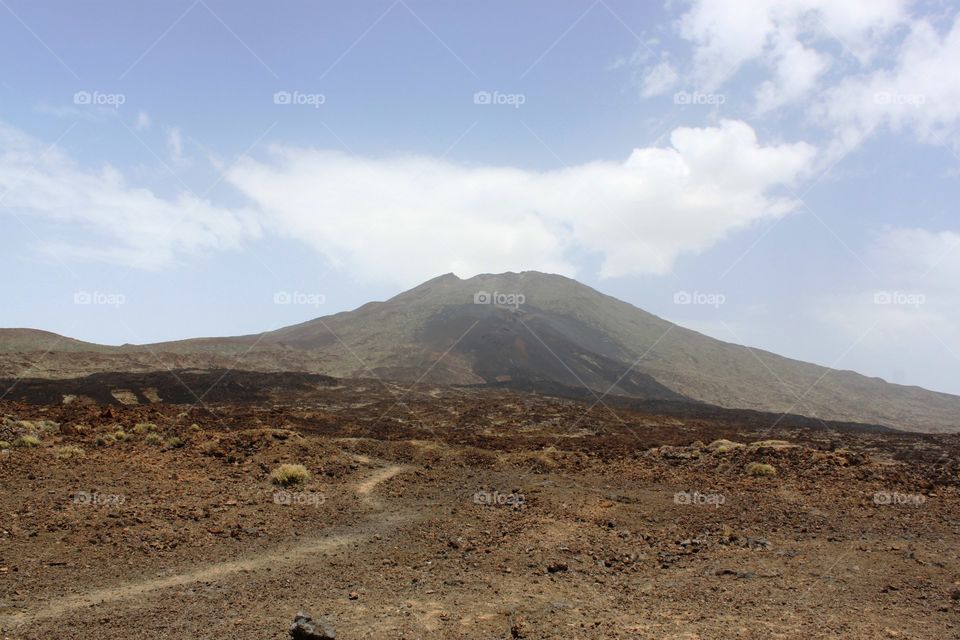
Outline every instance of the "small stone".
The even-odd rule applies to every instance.
[[[301,611],[295,616],[294,621],[290,628],[289,633],[293,640],[313,640],[332,639],[336,638],[336,633],[332,626],[322,620],[315,620],[308,614]]]
[[[510,630],[512,639],[520,639],[527,638],[527,624],[523,616],[517,616],[514,620]]]

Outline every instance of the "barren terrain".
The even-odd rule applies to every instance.
[[[694,412],[684,417],[632,407],[499,390],[422,386],[413,389],[371,380],[341,381],[319,377],[280,387],[239,376],[219,394],[185,403],[149,402],[138,388],[130,405],[78,397],[68,404],[2,401],[0,439],[10,443],[0,461],[0,638],[78,638],[283,638],[298,609],[330,622],[340,638],[766,638],[960,638],[959,436],[892,433],[832,424],[806,426],[750,414]],[[302,486],[277,487],[269,476],[282,463],[303,464],[312,475]],[[157,396],[175,398],[175,390],[152,380]]]

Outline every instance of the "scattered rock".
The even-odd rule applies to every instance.
[[[309,640],[332,639],[336,637],[336,633],[332,626],[322,620],[315,620],[308,614],[301,611],[297,613],[291,626],[289,632],[290,636],[295,640]]]
[[[522,639],[528,637],[528,626],[523,616],[517,616],[513,621],[510,631],[511,633],[511,637],[515,639]]]
[[[659,455],[663,458],[669,460],[689,460],[700,457],[700,450],[690,447],[677,447],[665,445],[659,448]]]
[[[774,546],[769,541],[763,538],[755,538],[747,537],[744,542],[744,546],[750,549],[757,550],[770,550]]]
[[[720,569],[715,572],[715,575],[720,576],[733,576],[739,579],[750,579],[756,577],[756,573],[749,571],[739,571],[731,569],[726,568],[724,569]]]

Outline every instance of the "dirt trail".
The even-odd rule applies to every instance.
[[[413,467],[401,465],[393,465],[378,471],[356,486],[356,492],[364,501],[375,506],[379,506],[381,502],[371,497],[371,494],[377,486],[399,474],[405,472],[410,471]]]
[[[199,582],[213,582],[225,580],[239,573],[253,572],[263,568],[294,564],[337,548],[368,539],[377,534],[391,529],[411,519],[415,514],[410,511],[398,511],[385,514],[381,512],[377,514],[374,523],[369,519],[360,524],[338,533],[331,533],[322,537],[247,558],[219,563],[186,573],[123,584],[56,599],[47,602],[33,611],[4,616],[0,616],[0,629],[7,629],[61,616],[75,610],[106,603],[139,598],[154,592]],[[404,465],[391,465],[376,472],[355,486],[355,491],[362,500],[373,507],[382,508],[382,503],[370,496],[376,487],[399,474],[409,471],[412,467]]]

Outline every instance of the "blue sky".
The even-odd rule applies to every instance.
[[[381,300],[436,275],[534,269],[564,273],[661,316],[723,339],[894,381],[960,393],[960,248],[957,209],[960,173],[960,26],[957,8],[946,2],[784,0],[756,2],[749,12],[737,1],[689,2],[558,1],[549,3],[388,1],[384,2],[32,2],[1,0],[0,19],[0,249],[6,273],[0,326],[29,326],[110,344],[257,332]],[[284,291],[302,304],[275,304]]]

